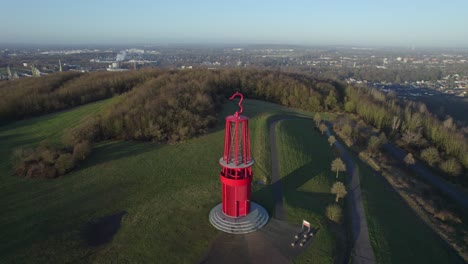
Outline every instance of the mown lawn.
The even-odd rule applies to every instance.
[[[330,194],[330,189],[334,179],[333,174],[330,170],[330,164],[334,157],[332,150],[326,139],[319,134],[313,127],[312,119],[294,119],[280,121],[276,127],[280,173],[287,221],[296,225],[300,225],[303,219],[308,220],[314,227],[319,229],[309,248],[296,259],[297,262],[326,263],[332,263],[343,256],[343,252],[339,253],[338,248],[342,250],[343,245],[336,240],[324,215],[326,206],[334,202],[334,195]]]

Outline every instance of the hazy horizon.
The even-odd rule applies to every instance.
[[[468,37],[465,27],[468,23],[468,17],[464,12],[468,7],[468,1],[452,1],[448,4],[440,1],[360,1],[335,1],[331,3],[312,3],[312,1],[299,1],[284,3],[277,1],[259,1],[252,3],[243,0],[235,2],[221,3],[212,0],[195,2],[183,1],[175,1],[168,3],[160,3],[148,0],[129,3],[122,1],[101,1],[97,3],[87,0],[74,3],[52,0],[34,1],[21,0],[5,2],[2,6],[5,11],[0,18],[1,44],[58,45],[153,45],[176,44],[249,45],[258,44],[263,45],[342,46],[443,48],[468,48]]]

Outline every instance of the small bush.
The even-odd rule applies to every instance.
[[[40,166],[38,163],[31,163],[30,166],[27,167],[26,175],[24,175],[28,178],[34,178],[40,176],[41,167]]]
[[[332,204],[326,207],[326,216],[332,221],[338,223],[340,223],[343,215],[341,207],[337,204]]]
[[[12,157],[14,168],[14,174],[18,176],[29,178],[55,178],[66,173],[75,166],[75,159],[68,149],[63,149],[53,146],[46,142],[42,142],[35,148],[19,148],[14,151]],[[86,144],[83,144],[82,148],[86,150]]]
[[[454,158],[451,158],[441,163],[440,166],[441,170],[445,172],[450,175],[454,176],[458,176],[461,174],[462,168],[459,162]]]
[[[73,156],[75,160],[79,160],[81,161],[86,159],[90,153],[91,151],[91,147],[89,141],[84,141],[77,143],[74,147],[73,152]]]
[[[63,175],[75,166],[75,162],[73,158],[72,154],[68,153],[62,153],[58,158],[55,164],[55,167],[60,175]]]
[[[420,155],[423,160],[427,162],[430,166],[433,166],[440,161],[440,156],[438,151],[437,148],[433,147],[429,147],[423,150],[422,150]]]

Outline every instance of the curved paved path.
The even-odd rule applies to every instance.
[[[362,202],[360,183],[359,168],[356,166],[347,150],[340,142],[336,141],[334,144],[340,153],[340,155],[346,165],[346,171],[348,175],[347,180],[348,192],[347,196],[349,203],[347,203],[349,210],[353,240],[353,245],[351,245],[353,263],[361,263],[365,264],[376,263],[375,256],[370,241],[366,217]],[[330,127],[326,132],[329,137],[331,134]]]
[[[353,243],[351,247],[353,251],[352,255],[353,263],[358,264],[363,263],[367,264],[376,263],[375,256],[370,241],[366,217],[362,202],[359,174],[359,168],[354,163],[350,155],[344,146],[336,140],[335,145],[346,165],[347,169],[348,200],[351,202],[348,203],[351,225],[352,229]],[[301,118],[311,120],[310,118],[292,116],[275,119],[269,124],[269,135],[271,149],[272,169],[272,180],[275,205],[275,218],[285,220],[285,213],[283,203],[283,199],[281,187],[281,180],[279,174],[279,166],[276,139],[276,132],[275,128],[277,123],[284,120],[295,118]],[[327,136],[331,135],[330,129],[327,129]]]
[[[297,233],[297,228],[293,227],[285,222],[285,215],[281,185],[281,179],[279,173],[279,166],[275,130],[276,124],[280,121],[293,118],[305,118],[298,116],[292,116],[275,119],[269,125],[269,139],[271,148],[272,168],[272,179],[275,207],[275,215],[264,228],[256,232],[243,235],[235,235],[223,233],[216,239],[207,253],[199,262],[204,264],[211,263],[291,263],[293,257],[298,255],[301,251],[296,247],[292,248],[284,241],[289,241],[292,234]],[[352,160],[344,147],[338,141],[335,144],[347,166],[349,191],[348,196],[351,202],[347,204],[350,206],[351,222],[354,244],[353,263],[375,263],[375,257],[370,242],[368,232],[366,219],[362,204],[359,179],[359,173]],[[327,130],[327,134],[331,133]]]

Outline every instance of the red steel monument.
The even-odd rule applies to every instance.
[[[239,95],[240,99],[239,104],[240,110],[233,115],[226,117],[224,144],[224,152],[222,157],[219,162],[222,168],[220,175],[222,190],[222,203],[214,208],[210,214],[210,222],[217,228],[223,231],[231,233],[248,233],[259,229],[265,225],[268,220],[268,214],[264,208],[255,203],[251,202],[251,187],[253,174],[251,168],[254,163],[250,149],[250,140],[248,122],[248,117],[241,115],[243,111],[242,103],[243,97],[242,93],[237,92],[229,99],[232,100]]]

